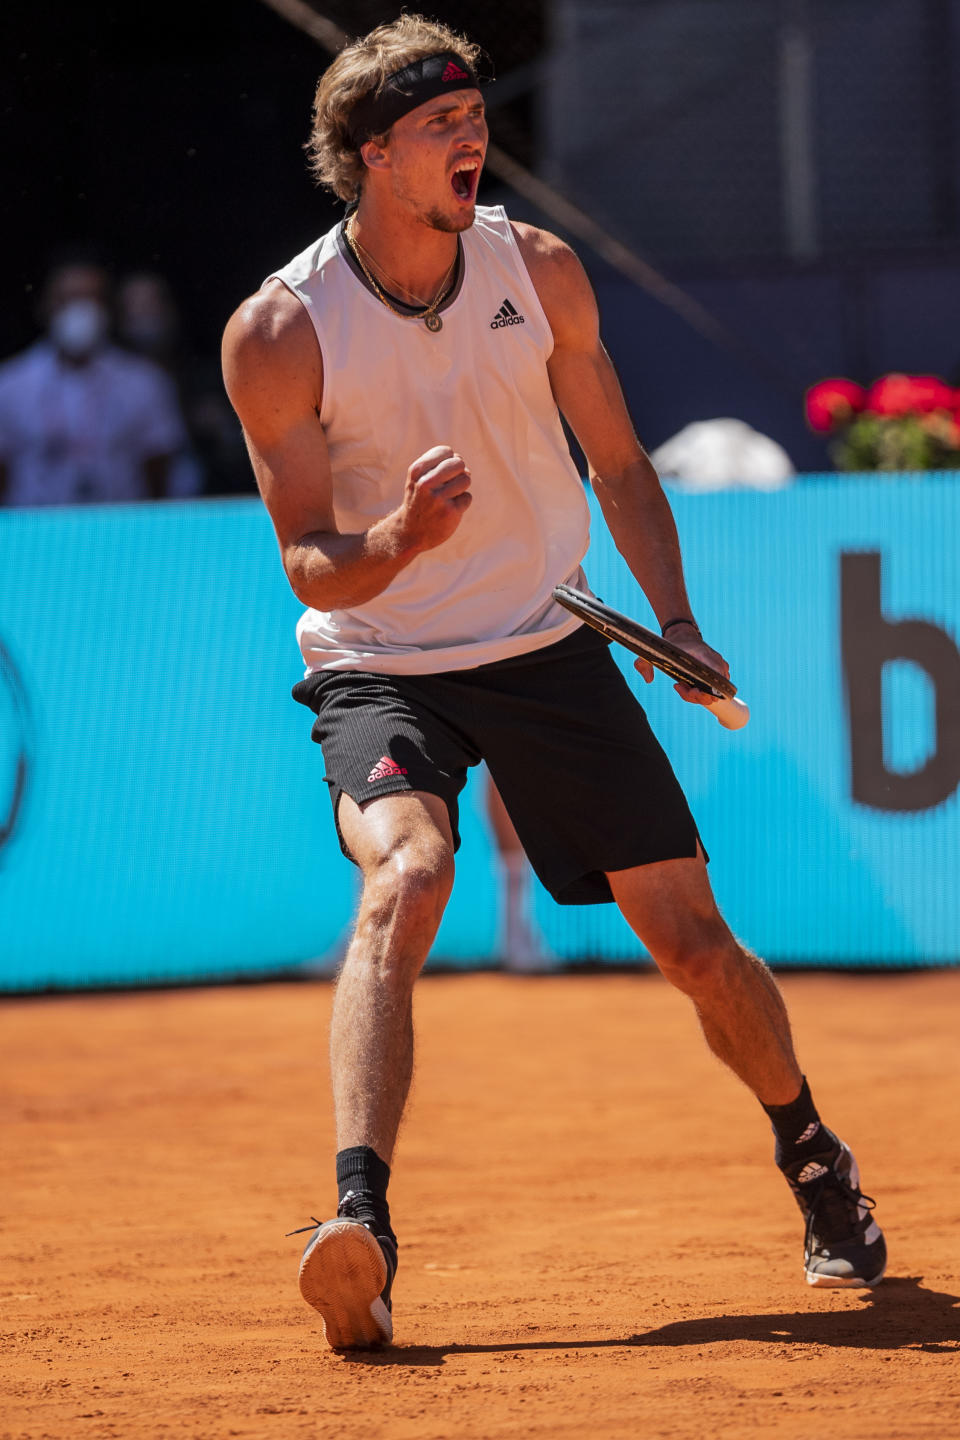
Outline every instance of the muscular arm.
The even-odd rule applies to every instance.
[[[547,365],[553,395],[587,457],[591,481],[615,544],[646,595],[660,623],[693,613],[686,589],[675,521],[655,470],[636,436],[612,363],[600,340],[598,310],[591,286],[576,255],[564,243],[548,233],[520,224],[514,226],[520,248],[554,335],[554,349]],[[695,627],[674,627],[669,639],[726,671],[722,658],[699,640]],[[648,677],[653,673],[643,661],[636,666]]]
[[[259,488],[275,528],[285,571],[292,588],[302,603],[324,611],[354,607],[375,598],[421,552],[441,543],[453,532],[469,502],[469,474],[461,458],[447,447],[435,447],[409,466],[402,505],[359,533],[340,533],[335,522],[331,471],[325,435],[319,420],[323,386],[322,359],[310,321],[299,300],[277,282],[246,301],[228,322],[223,341],[223,372],[228,395],[240,419]]]

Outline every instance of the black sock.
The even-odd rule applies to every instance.
[[[396,1245],[396,1236],[392,1230],[386,1193],[390,1177],[390,1168],[369,1146],[354,1146],[338,1152],[336,1159],[336,1172],[338,1188],[338,1215],[353,1218],[370,1225],[375,1234],[387,1237]]]
[[[832,1150],[838,1143],[836,1137],[822,1124],[805,1077],[800,1092],[794,1101],[785,1105],[762,1105],[771,1121],[776,1139],[775,1161],[780,1168],[788,1167],[797,1161]]]

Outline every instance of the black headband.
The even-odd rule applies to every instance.
[[[413,62],[387,77],[381,88],[361,97],[354,106],[348,121],[349,136],[358,147],[372,136],[384,133],[399,119],[422,104],[445,93],[465,88],[476,88],[481,82],[472,66],[453,51],[428,56]]]

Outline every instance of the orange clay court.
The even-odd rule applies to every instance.
[[[324,1345],[320,1318],[301,1301],[295,1279],[302,1238],[283,1234],[333,1209],[331,1110],[324,1057],[331,988],[327,982],[5,1001],[0,1014],[5,1097],[1,1432],[2,1440],[357,1436],[364,1440],[496,1440],[500,1437],[804,1437],[955,1437],[960,1431],[960,1229],[957,1222],[960,971],[879,976],[781,976],[803,1060],[825,1117],[853,1146],[891,1248],[888,1278],[874,1291],[812,1290],[803,1283],[800,1213],[772,1162],[772,1137],[756,1101],[708,1055],[687,1002],[654,974],[525,978],[493,974],[424,977],[417,995],[419,1066],[390,1190],[402,1254],[395,1294],[396,1347],[378,1354],[335,1355]]]

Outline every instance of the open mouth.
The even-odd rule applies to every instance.
[[[451,183],[455,193],[461,201],[470,202],[475,198],[476,190],[478,185],[481,163],[478,159],[470,159],[460,163],[454,171],[451,178]]]

